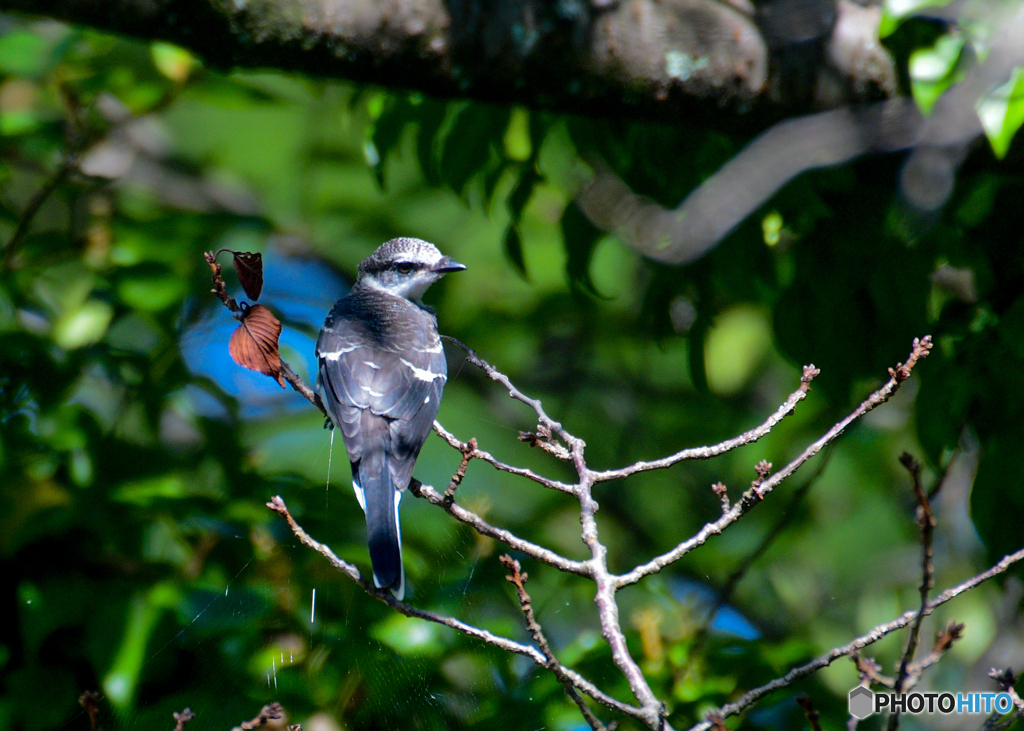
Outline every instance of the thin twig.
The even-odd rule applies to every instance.
[[[955,465],[963,453],[959,450],[954,452],[942,473],[941,477],[937,481],[928,491],[927,496],[929,501],[934,501],[939,494],[947,479],[952,472]]]
[[[61,164],[57,169],[29,201],[19,218],[18,224],[11,238],[4,247],[3,258],[4,269],[9,269],[12,265],[15,253],[24,238],[41,207],[60,186],[77,166],[79,161],[80,149],[70,149],[65,155]]]
[[[364,579],[358,568],[340,558],[327,546],[315,540],[293,519],[280,495],[275,497],[266,505],[285,519],[294,534],[302,544],[321,554],[338,570],[346,574],[371,596],[403,615],[428,621],[443,625],[503,650],[528,657],[541,666],[545,666],[546,659],[538,649],[494,634],[456,619],[417,608],[396,599],[389,591],[376,588],[373,583]],[[559,669],[572,680],[573,685],[598,702],[625,715],[643,720],[642,710],[611,697],[576,672],[562,665]]]
[[[830,452],[826,452],[812,474],[795,490],[787,503],[783,508],[779,517],[757,547],[734,569],[725,582],[719,592],[719,598],[709,619],[720,609],[729,602],[736,587],[752,566],[767,550],[775,540],[791,522],[796,515],[798,507],[828,465]]]
[[[895,678],[884,675],[881,671],[883,667],[872,657],[868,657],[862,656],[859,652],[855,652],[850,655],[858,671],[859,684],[869,687],[873,684],[877,684],[892,690],[895,686]]]
[[[185,726],[194,718],[194,713],[187,707],[180,712],[174,712],[173,715],[176,723],[174,731],[184,731]]]
[[[747,490],[742,497],[732,508],[716,521],[707,524],[696,534],[669,551],[615,578],[616,587],[621,588],[635,583],[645,576],[661,571],[707,541],[713,535],[718,535],[726,528],[737,521],[783,481],[835,439],[852,423],[889,399],[909,376],[916,362],[926,356],[932,346],[930,335],[914,341],[912,351],[906,363],[889,369],[890,379],[880,388],[873,393],[852,412],[833,427],[778,473]]]
[[[919,661],[912,664],[908,672],[910,678],[915,679],[920,677],[923,671],[936,664],[958,639],[962,639],[965,624],[951,621],[944,629],[937,633],[932,651]]]
[[[904,693],[916,680],[909,675],[910,667],[917,649],[921,625],[923,621],[923,612],[928,603],[929,592],[934,587],[933,550],[933,538],[935,521],[928,497],[921,483],[921,465],[908,453],[904,452],[900,458],[900,462],[911,474],[913,490],[919,503],[917,511],[922,545],[922,580],[919,588],[920,598],[920,608],[917,618],[910,625],[906,646],[901,658],[894,688],[897,693]],[[887,731],[898,731],[901,712],[895,711],[890,713],[887,725]]]
[[[666,721],[667,709],[654,693],[638,664],[630,654],[625,636],[622,630],[615,594],[618,588],[615,576],[608,570],[607,547],[599,540],[596,515],[599,505],[592,495],[593,473],[588,470],[583,454],[585,443],[566,434],[571,447],[571,452],[580,480],[575,492],[580,502],[580,518],[583,541],[591,551],[590,567],[596,587],[594,602],[597,606],[602,635],[610,647],[613,661],[625,677],[644,714],[642,719],[648,727],[655,730],[671,728]]]
[[[210,268],[213,287],[211,291],[236,318],[240,318],[243,313],[243,309],[234,298],[229,295],[223,278],[222,267],[216,260],[217,253],[211,252],[204,252],[204,258]],[[285,360],[281,359],[279,372],[282,378],[290,384],[294,390],[302,396],[314,406],[328,419],[331,419],[318,393],[309,386],[290,366]]]
[[[547,415],[540,400],[528,397],[512,384],[508,377],[498,371],[483,359],[471,348],[455,338],[447,335],[441,335],[442,339],[452,343],[464,351],[468,361],[482,370],[492,380],[499,383],[507,389],[511,398],[518,400],[532,408],[537,416],[540,425],[547,428],[551,433],[556,434],[566,442],[567,447],[571,450],[571,442],[578,440],[564,429],[561,424]]]
[[[213,289],[210,291],[221,301],[223,305],[237,317],[242,314],[242,309],[234,298],[229,295],[223,278],[222,267],[216,260],[217,253],[212,252],[204,252],[204,258],[211,271],[211,277],[213,284]]]
[[[576,690],[570,678],[560,672],[561,665],[550,646],[534,613],[531,599],[524,586],[529,575],[522,571],[519,562],[506,554],[498,558],[504,567],[512,573],[505,578],[515,586],[520,605],[526,620],[527,628],[541,652],[547,660],[545,667],[552,671],[561,683],[570,699],[576,704],[587,723],[595,731],[607,731],[615,728],[614,724],[606,726],[596,717]]]
[[[99,717],[99,709],[98,702],[100,697],[98,692],[94,691],[85,691],[79,697],[78,702],[86,712],[89,718],[91,731],[101,731],[98,719]]]
[[[548,549],[518,537],[509,531],[492,525],[475,513],[448,499],[433,488],[413,480],[409,488],[413,495],[423,498],[442,508],[457,520],[470,526],[480,534],[500,541],[513,549],[550,565],[564,572],[586,577],[591,575],[589,562],[568,559]]]
[[[472,349],[453,338],[444,335],[445,339],[466,351],[468,361],[480,368],[493,380],[503,385],[511,397],[530,406],[538,418],[538,434],[532,436],[538,444],[557,456],[571,458],[580,480],[572,490],[580,502],[580,517],[583,541],[591,549],[590,574],[596,585],[595,599],[603,636],[611,649],[613,661],[625,677],[634,695],[641,704],[638,717],[651,729],[670,729],[665,720],[667,711],[664,705],[655,695],[639,667],[629,652],[619,619],[615,594],[617,587],[614,578],[607,567],[607,549],[598,539],[596,516],[598,505],[591,495],[595,475],[587,466],[584,456],[585,442],[569,433],[562,425],[548,416],[539,400],[528,397],[512,384],[508,377],[480,358]],[[554,440],[556,435],[564,444],[559,446]],[[561,452],[563,446],[567,454]]]
[[[742,446],[753,443],[765,436],[783,419],[794,411],[797,404],[805,398],[810,389],[810,382],[821,372],[812,365],[804,366],[800,387],[790,395],[771,417],[762,424],[738,436],[715,445],[685,449],[665,458],[651,461],[642,461],[621,469],[594,472],[595,481],[600,482],[625,478],[640,472],[666,468],[686,460],[699,459],[703,460],[710,459]]]
[[[1003,691],[1009,694],[1015,708],[1014,712],[1004,719],[1000,720],[1002,714],[995,712],[986,720],[981,731],[1002,731],[1013,725],[1018,721],[1024,719],[1024,702],[1014,688],[1019,678],[1015,676],[1011,668],[1000,669],[992,668],[988,675],[999,684]]]
[[[603,636],[612,650],[612,657],[640,704],[639,709],[611,698],[574,672],[559,665],[574,687],[581,689],[597,701],[637,719],[652,729],[670,729],[666,721],[667,709],[655,695],[629,652],[619,619],[615,594],[618,589],[662,568],[741,517],[775,487],[840,434],[847,425],[891,397],[919,359],[925,356],[932,345],[928,337],[916,341],[908,362],[890,370],[890,380],[849,415],[780,472],[769,478],[770,464],[758,464],[758,477],[736,505],[732,506],[717,523],[707,525],[699,534],[667,554],[620,577],[608,572],[606,547],[599,541],[596,520],[597,504],[591,492],[599,474],[617,480],[622,472],[597,473],[588,468],[584,456],[585,443],[549,417],[538,400],[530,398],[513,386],[507,377],[478,357],[475,352],[455,339],[445,338],[466,350],[468,360],[509,390],[510,396],[532,407],[538,418],[538,432],[552,452],[562,456],[554,436],[560,438],[579,475],[579,484],[565,487],[580,500],[582,537],[593,555],[589,563],[570,562],[564,570],[571,571],[585,567],[597,586],[595,595]],[[522,654],[547,667],[550,661],[542,651],[501,637],[454,619],[411,607],[365,581],[356,567],[338,558],[331,550],[308,536],[289,515],[280,497],[267,504],[286,518],[300,541],[321,553],[371,595],[405,615],[443,624],[507,651]],[[486,535],[492,535],[550,562],[564,558],[491,526],[454,503],[453,494],[442,495],[427,486],[415,485],[412,489]],[[767,693],[819,668],[813,663],[800,668],[722,709],[724,716],[734,714]],[[462,443],[435,423],[439,435],[462,452],[464,464],[471,458],[480,458],[501,469],[493,458],[468,443]],[[800,388],[767,424],[774,425],[801,400],[818,369],[806,367]],[[826,664],[875,640],[870,639],[860,644],[851,644],[845,653],[841,647],[829,654]],[[657,468],[650,463],[638,463],[637,469],[627,474]],[[906,624],[902,617],[892,629],[876,628],[883,635]],[[547,479],[531,473],[528,478],[546,485]]]
[[[186,86],[182,81],[170,89],[145,111],[129,116],[100,135],[90,135],[86,129],[85,114],[75,91],[66,83],[59,83],[58,90],[68,113],[67,121],[66,148],[61,164],[29,201],[19,218],[18,223],[11,238],[3,247],[2,266],[5,270],[10,269],[17,250],[42,206],[78,167],[83,153],[89,145],[100,142],[124,124],[161,111],[169,106]]]
[[[472,450],[471,457],[485,462],[498,470],[523,477],[546,487],[570,494],[574,493],[574,486],[544,477],[528,469],[509,465],[498,460],[489,453],[477,447]],[[463,442],[445,429],[439,422],[435,421],[433,427],[435,432],[451,446],[464,454],[469,442]]]
[[[706,722],[709,724],[709,728],[713,731],[729,731],[722,716],[713,711],[711,711],[705,714]]]
[[[460,450],[462,453],[462,459],[448,486],[445,490],[444,495],[444,500],[450,503],[453,502],[455,493],[465,477],[468,466],[477,448],[477,441],[474,436],[467,442],[464,448]]]
[[[319,394],[308,385],[304,381],[290,366],[287,362],[282,359],[280,361],[280,374],[292,387],[297,392],[317,408],[326,418],[330,418]]]
[[[731,504],[728,495],[728,489],[726,485],[720,481],[712,485],[712,490],[719,499],[722,511],[723,514],[729,511]]]
[[[840,647],[834,649],[810,662],[792,669],[783,676],[746,693],[736,701],[725,705],[720,710],[722,717],[736,715],[763,698],[829,665],[837,659],[848,656],[878,641],[893,632],[908,626],[919,614],[919,610],[911,610],[891,621],[877,626],[869,632]],[[956,586],[949,588],[928,602],[923,614],[927,617],[938,607],[992,578],[1005,572],[1010,567],[1024,559],[1024,547],[1017,551],[1007,555],[993,566]],[[711,725],[703,722],[693,726],[689,731],[707,731]]]
[[[727,578],[718,592],[717,598],[706,613],[703,623],[695,635],[686,667],[696,660],[708,637],[711,623],[720,610],[729,603],[736,588],[752,566],[767,550],[794,518],[798,507],[828,465],[831,452],[827,451],[813,472],[794,492],[789,501],[782,510],[779,517],[757,547],[746,556]],[[722,502],[724,513],[729,511],[729,505],[724,485],[718,483],[712,487]]]
[[[276,726],[283,725],[283,721],[286,715],[283,706],[278,702],[274,702],[263,706],[256,717],[248,721],[243,722],[231,731],[251,731],[272,724]]]
[[[811,731],[822,731],[819,721],[820,716],[819,712],[815,709],[809,696],[805,694],[801,694],[796,697],[796,701],[803,710],[807,719]]]
[[[84,118],[79,100],[72,88],[64,83],[59,83],[58,90],[67,112],[65,139],[66,150],[60,165],[29,201],[19,218],[18,224],[11,238],[3,248],[3,269],[10,269],[15,254],[41,207],[77,167],[80,160],[80,156],[87,143]]]

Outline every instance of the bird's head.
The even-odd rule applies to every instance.
[[[442,254],[434,245],[422,240],[411,238],[396,238],[385,243],[360,264],[357,283],[418,302],[430,285],[449,272],[464,270],[465,266]]]

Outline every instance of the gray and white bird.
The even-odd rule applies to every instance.
[[[437,414],[448,373],[434,311],[420,301],[425,291],[445,274],[467,268],[444,255],[431,243],[411,238],[396,238],[385,243],[359,265],[358,279],[348,294],[336,303],[320,331],[316,351],[319,367],[317,390],[335,427],[341,430],[351,465],[354,491],[366,518],[369,551],[375,587],[389,589],[399,600],[404,597],[405,586],[398,507],[402,493],[410,483],[413,467]]]

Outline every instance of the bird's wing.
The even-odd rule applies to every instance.
[[[430,431],[438,411],[447,377],[447,367],[442,346],[434,331],[435,344],[407,351],[399,361],[402,375],[408,385],[402,395],[396,394],[385,415],[390,418],[391,447],[394,458],[389,463],[394,484],[401,489],[407,487],[411,478],[413,466]]]
[[[447,375],[445,358],[432,316],[424,312],[422,321],[403,329],[401,342],[381,344],[366,336],[358,321],[337,318],[321,331],[317,347],[319,366],[319,389],[334,423],[343,433],[350,460],[356,464],[362,457],[359,437],[363,422],[362,412],[368,410],[388,422],[391,440],[389,465],[394,484],[399,490],[407,487],[415,460],[436,416]]]
[[[364,363],[372,357],[358,332],[345,321],[336,319],[327,323],[321,331],[318,341],[316,351],[319,366],[317,388],[330,417],[336,428],[342,431],[350,462],[357,464],[362,457],[360,436],[362,412],[370,407],[368,390],[364,388],[372,383],[374,371]]]

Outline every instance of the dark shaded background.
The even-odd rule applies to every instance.
[[[703,124],[660,125],[556,115],[421,97],[270,73],[212,73],[172,46],[139,43],[48,22],[5,18],[0,39],[0,225],[3,241],[69,149],[83,148],[81,166],[46,201],[4,270],[0,299],[0,570],[6,621],[0,631],[0,729],[88,728],[78,694],[99,689],[104,729],[172,728],[171,712],[189,706],[203,728],[230,728],[276,699],[307,729],[578,728],[582,721],[552,675],[441,628],[394,615],[300,546],[263,503],[279,493],[308,530],[347,559],[365,567],[364,529],[343,458],[333,463],[322,418],[295,394],[231,364],[225,347],[234,323],[211,295],[203,251],[226,247],[265,253],[265,303],[285,321],[284,357],[309,378],[314,332],[362,258],[386,238],[409,234],[428,239],[470,268],[430,290],[443,331],[471,345],[587,442],[591,467],[614,467],[730,437],[762,421],[797,385],[805,362],[823,369],[810,398],[766,440],[710,463],[691,464],[600,488],[600,522],[616,570],[623,570],[673,546],[718,514],[711,483],[722,480],[737,497],[763,458],[781,466],[855,405],[909,352],[912,337],[932,333],[937,345],[900,397],[846,432],[802,501],[788,499],[820,464],[814,462],[747,519],[671,569],[621,594],[622,617],[634,651],[679,728],[740,693],[918,604],[919,550],[910,480],[895,459],[906,449],[925,462],[929,481],[962,451],[936,505],[937,588],[956,583],[1021,545],[1024,512],[1017,455],[1024,432],[1024,255],[1020,142],[998,163],[982,139],[969,150],[949,203],[929,220],[907,222],[896,191],[902,157],[879,156],[797,178],[707,256],[685,267],[654,266],[591,226],[571,201],[586,173],[581,157],[596,152],[635,190],[671,207],[749,141]],[[522,618],[492,544],[411,496],[404,501],[405,558],[413,602],[525,641]],[[1021,664],[1020,581],[1013,577],[969,593],[926,620],[924,637],[951,618],[967,623],[966,635],[924,682],[940,690],[988,690],[987,669]],[[568,478],[564,465],[516,441],[531,415],[453,353],[441,423],[507,461]],[[458,498],[493,522],[580,559],[585,557],[574,502],[473,463]],[[588,584],[527,563],[537,613],[561,658],[622,698],[630,697],[600,638]],[[853,663],[845,661],[766,701],[742,719],[747,728],[795,728],[805,720],[792,695],[807,691],[833,728],[845,722],[845,694],[857,681]],[[780,518],[788,525],[741,581],[729,607],[715,617],[707,643],[698,640],[715,592]],[[458,466],[458,454],[432,438],[416,468],[419,479],[441,487]],[[871,651],[890,670],[904,641],[893,635]],[[910,30],[890,42],[911,46]]]

